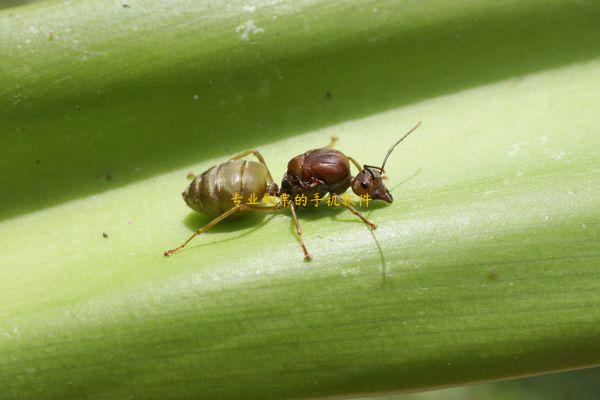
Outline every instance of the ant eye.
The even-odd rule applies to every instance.
[[[362,183],[361,181],[361,186],[363,189],[367,189],[369,187],[369,183],[365,181],[363,181]]]

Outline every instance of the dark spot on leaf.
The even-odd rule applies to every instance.
[[[329,99],[331,99],[332,96],[331,92],[326,92],[326,97]]]
[[[103,238],[108,238],[108,234],[103,232],[102,234]]]
[[[130,8],[130,5],[128,4],[122,4],[122,7],[125,8]]]

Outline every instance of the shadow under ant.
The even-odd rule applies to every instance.
[[[311,221],[322,219],[325,217],[329,217],[333,219],[336,215],[346,210],[345,208],[336,206],[329,206],[324,202],[320,203],[318,207],[315,207],[313,203],[305,207],[297,207],[298,220]]]
[[[397,188],[403,185],[414,178],[419,175],[422,169],[420,167],[418,170],[408,177],[393,187],[390,191],[391,192],[395,191]]]
[[[326,216],[335,221],[339,222],[358,223],[362,225],[365,223],[355,218],[341,219],[337,217],[346,210],[343,206],[335,207],[320,206],[318,207],[314,207],[298,208],[298,218],[301,220],[307,220],[307,221],[320,219]],[[386,268],[386,261],[384,253],[375,233],[372,229],[367,229],[376,245],[381,267],[381,274],[382,280],[381,286],[382,288],[386,286],[387,273]],[[290,222],[289,230],[293,237],[295,237],[297,242],[300,243],[300,240],[295,233],[296,228],[292,219]],[[374,202],[374,209],[382,208],[388,206],[386,203]],[[362,209],[356,208],[360,211]]]

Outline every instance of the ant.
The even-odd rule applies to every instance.
[[[195,237],[207,231],[221,221],[239,211],[274,212],[286,209],[286,202],[282,202],[282,195],[294,199],[301,194],[309,198],[316,196],[322,198],[326,195],[336,199],[351,186],[353,192],[360,196],[368,195],[371,199],[392,203],[394,199],[383,182],[385,164],[395,147],[420,126],[421,121],[390,147],[380,167],[369,165],[361,165],[354,159],[333,148],[336,139],[332,138],[331,144],[325,147],[308,151],[293,158],[289,162],[279,190],[262,156],[257,150],[250,150],[239,154],[224,163],[212,167],[194,178],[182,195],[189,207],[214,219],[193,234],[178,247],[164,252],[164,256],[169,256],[181,250]],[[288,201],[289,205],[306,262],[312,259],[304,243],[294,201]],[[343,201],[345,207],[364,222],[370,229],[375,229],[376,225],[368,220],[349,203]],[[248,198],[253,195],[258,204],[234,203],[234,194],[239,194],[240,198]],[[267,195],[276,197],[280,200],[270,207],[261,202]],[[351,176],[350,162],[360,171],[355,177]],[[259,161],[240,160],[250,154],[254,155]]]

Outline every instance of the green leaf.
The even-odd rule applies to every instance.
[[[497,381],[474,385],[416,393],[387,396],[377,400],[458,400],[483,398],[491,400],[518,400],[522,399],[539,400],[561,400],[567,398],[594,399],[600,388],[600,368],[587,368],[589,369],[547,374],[521,379],[514,379],[506,381]]]
[[[417,1],[278,2],[96,1],[46,2],[0,11],[0,378],[3,398],[301,398],[426,389],[600,364],[600,167],[600,118],[600,3],[593,1]],[[365,212],[379,227],[372,233],[349,212],[324,208],[300,213],[300,221],[314,262],[304,263],[289,215],[248,215],[221,224],[170,259],[161,252],[176,245],[209,220],[190,211],[180,198],[189,171],[200,172],[248,148],[260,149],[278,180],[290,158],[339,136],[338,148],[362,163],[379,163],[390,145],[420,119],[423,126],[397,148],[386,168],[395,202],[389,206],[371,205]]]

